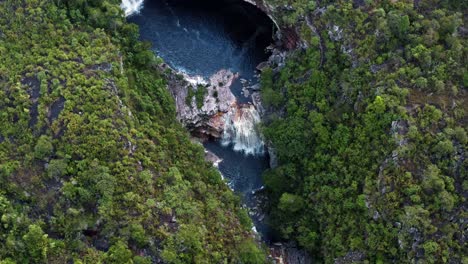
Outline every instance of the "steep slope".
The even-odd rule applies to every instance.
[[[271,223],[284,238],[296,241],[318,259],[328,263],[349,263],[354,262],[405,263],[419,261],[430,263],[458,263],[466,261],[466,228],[467,168],[466,156],[467,142],[467,44],[465,23],[467,3],[460,1],[293,1],[270,0],[274,15],[283,27],[293,29],[301,38],[297,45],[302,48],[290,53],[285,67],[278,67],[273,63],[263,74],[262,87],[263,101],[269,112],[263,132],[278,156],[278,166],[265,174],[265,180],[270,199]]]
[[[125,23],[118,1],[68,1],[58,8],[53,1],[0,1],[0,117],[0,262],[5,263],[151,263],[163,261],[169,263],[210,263],[229,262],[262,263],[265,257],[250,236],[251,223],[238,198],[228,188],[212,165],[204,161],[203,148],[190,141],[187,133],[176,120],[174,103],[156,66],[159,62],[145,44],[138,42],[137,27]]]

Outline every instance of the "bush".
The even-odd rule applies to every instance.
[[[34,156],[38,159],[44,160],[50,157],[53,151],[53,146],[51,142],[51,138],[47,136],[43,135],[39,137],[39,138],[34,149]]]

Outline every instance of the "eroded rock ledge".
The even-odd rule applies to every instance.
[[[181,73],[177,73],[164,64],[162,66],[165,70],[170,69],[171,73],[168,77],[168,87],[176,103],[177,119],[196,136],[202,139],[210,137],[217,138],[221,138],[225,127],[225,115],[233,109],[243,108],[243,105],[237,103],[236,98],[229,88],[239,76],[231,71],[223,69],[212,75],[208,81],[198,76],[191,76]]]

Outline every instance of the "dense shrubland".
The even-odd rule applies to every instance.
[[[468,188],[466,152],[467,146],[466,88],[468,84],[466,29],[463,24],[468,6],[465,1],[293,1],[269,0],[276,8],[276,16],[286,25],[297,28],[306,49],[300,49],[290,56],[285,67],[279,70],[266,70],[262,76],[262,88],[263,100],[270,113],[263,128],[264,134],[277,153],[279,166],[265,173],[264,177],[270,199],[271,223],[285,239],[292,239],[318,259],[327,263],[359,261],[386,263],[403,263],[420,260],[424,263],[460,263],[466,261],[466,200]]]
[[[265,257],[250,235],[251,223],[244,210],[240,208],[240,201],[225,184],[216,170],[205,161],[202,147],[192,143],[187,133],[176,120],[174,103],[166,88],[165,80],[154,66],[160,62],[149,49],[149,45],[138,41],[138,30],[136,26],[127,24],[119,7],[119,1],[67,1],[7,0],[0,3],[0,263],[150,263],[160,260],[170,263],[211,263],[230,262],[261,263]]]

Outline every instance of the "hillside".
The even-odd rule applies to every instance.
[[[316,263],[468,263],[466,244],[468,182],[466,152],[468,145],[467,91],[468,79],[467,2],[454,0],[316,0],[251,0],[273,19],[283,37],[268,49],[274,51],[268,63],[261,63],[261,84],[262,122],[259,128],[270,151],[273,167],[263,174],[265,186],[259,189],[269,223],[281,240],[306,251]],[[175,75],[151,49],[151,44],[139,41],[139,27],[127,22],[118,0],[73,0],[69,1],[3,0],[0,6],[0,263],[265,263],[267,253],[253,237],[251,220],[239,197],[232,191],[212,164],[206,161],[203,147],[194,141],[176,118],[176,105],[167,84],[182,82],[184,77]],[[189,99],[198,107],[203,105],[203,97],[191,90]],[[226,84],[219,81],[215,90]]]
[[[466,201],[468,188],[466,152],[467,148],[467,58],[466,1],[292,1],[270,0],[271,12],[285,28],[297,34],[296,48],[289,55],[283,68],[274,64],[262,74],[263,101],[269,112],[262,131],[276,151],[278,166],[264,174],[270,201],[271,224],[281,233],[282,238],[296,241],[318,260],[327,263],[462,263],[466,262]]]
[[[187,133],[175,119],[175,104],[167,89],[163,75],[156,67],[160,62],[144,43],[138,41],[138,28],[126,23],[118,1],[0,1],[0,117],[0,263],[156,263],[160,262],[175,263],[263,262],[264,256],[251,237],[251,223],[244,209],[240,209],[240,199],[230,190],[210,163],[205,162],[203,148],[191,142]]]

